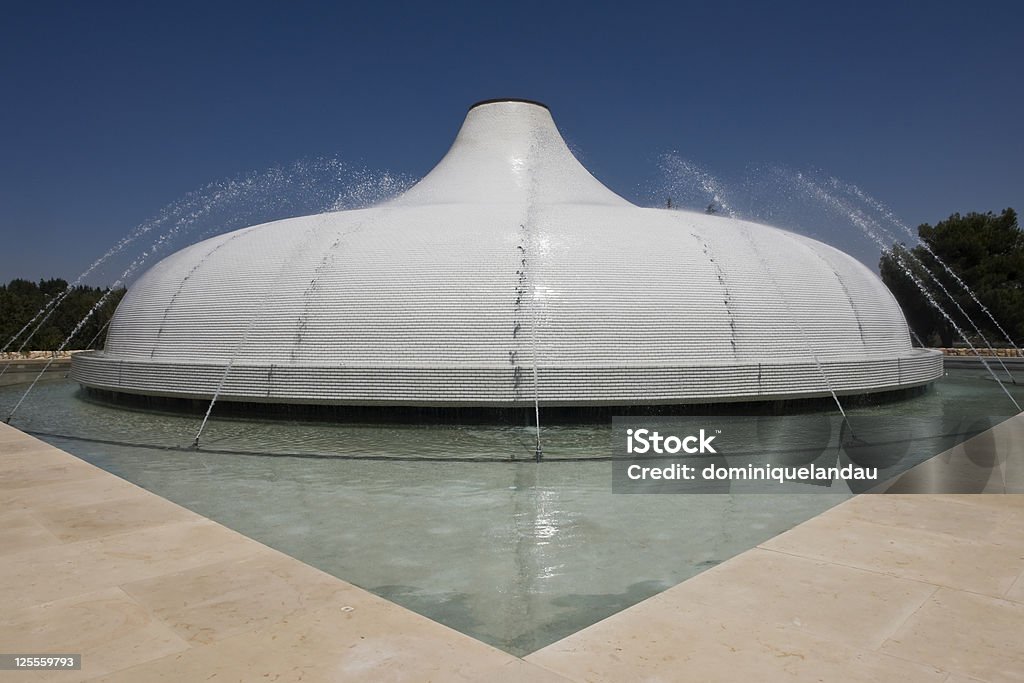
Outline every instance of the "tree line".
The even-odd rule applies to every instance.
[[[69,338],[76,327],[110,289],[78,285],[68,290],[68,281],[55,278],[34,282],[22,279],[15,279],[0,287],[0,351],[17,351],[37,325],[38,329],[24,347],[25,350],[56,351]],[[126,290],[114,290],[68,343],[66,349],[102,348],[105,341],[106,327]],[[62,297],[58,304],[53,305],[22,333],[18,334],[37,313]]]
[[[924,345],[948,347],[965,344],[956,327],[960,328],[973,345],[984,347],[979,330],[993,347],[1008,347],[1007,335],[1018,346],[1024,345],[1024,234],[1019,226],[1016,212],[1010,207],[1001,212],[955,214],[935,225],[923,224],[917,229],[921,244],[910,248],[901,243],[883,252],[880,262],[881,277],[901,306],[910,327]],[[947,315],[942,314],[929,299],[938,304]]]

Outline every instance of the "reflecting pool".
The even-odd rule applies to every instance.
[[[11,424],[111,472],[305,562],[515,655],[528,653],[663,590],[816,515],[850,496],[849,490],[815,494],[620,495],[611,493],[610,424],[546,426],[544,462],[530,461],[535,433],[529,428],[502,426],[385,426],[211,419],[201,451],[188,450],[199,417],[134,411],[88,401],[71,381],[37,385]],[[951,370],[929,392],[907,401],[851,410],[854,415],[954,416],[994,423],[1014,412],[1004,393],[980,370]],[[923,444],[910,458],[915,463],[951,445],[946,438]],[[25,387],[0,388],[0,410],[14,404]],[[1010,387],[1021,401],[1024,389]]]

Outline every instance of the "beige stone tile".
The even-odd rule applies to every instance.
[[[57,545],[61,542],[28,512],[19,511],[0,515],[0,557],[27,550]]]
[[[992,533],[993,540],[1001,545],[1008,546],[1012,546],[1019,549],[1024,553],[1024,513],[1013,514],[1000,521],[996,526]]]
[[[1024,550],[1015,544],[1006,545],[1000,540],[976,541],[928,531],[889,526],[854,518],[851,514],[830,511],[762,544],[763,548],[944,586],[1000,597],[1004,595],[1024,567]]]
[[[908,494],[904,495],[871,495],[857,496],[844,505],[840,514],[856,519],[907,529],[916,529],[945,534],[971,540],[1000,539],[999,529],[1014,518],[1024,519],[1024,509],[1019,510],[1009,506],[987,505],[973,505],[967,499],[975,496],[937,497],[929,495]],[[980,497],[991,498],[1002,498],[1007,496],[976,494]]]
[[[344,606],[365,603],[367,595],[364,591],[282,554],[270,552],[253,557],[204,566],[143,581],[125,584],[121,587],[189,642],[204,644],[256,629],[326,605]]]
[[[1024,512],[1024,495],[1014,494],[931,494],[926,496],[930,499],[946,501],[952,501],[968,505],[1001,509]]]
[[[133,492],[127,497],[70,507],[59,507],[52,509],[37,507],[34,513],[39,521],[63,542],[85,540],[177,522],[194,520],[198,515],[156,495],[139,496]]]
[[[760,621],[798,632],[811,633],[820,638],[833,640],[855,648],[876,649],[904,623],[936,590],[934,585],[761,549],[756,549],[742,554],[651,599],[651,610],[660,607],[670,614],[689,603],[697,602],[741,617],[745,614]]]
[[[19,464],[7,463],[8,466],[0,471],[0,491],[4,492],[29,487],[41,486],[65,482],[83,482],[90,479],[102,478],[110,475],[101,470],[70,456],[56,460],[50,460],[48,451],[43,451],[48,454],[37,462]],[[0,455],[0,462],[6,461],[8,457]]]
[[[572,680],[535,664],[519,659],[515,660],[502,665],[492,671],[488,671],[479,679],[494,683],[570,683]]]
[[[0,445],[10,440],[17,440],[21,437],[25,436],[21,431],[5,423],[0,422]]]
[[[146,530],[9,554],[0,565],[0,603],[8,609],[34,605],[118,585],[234,558],[240,558],[271,551],[258,543],[207,520],[198,519],[194,522],[183,522],[155,527]]]
[[[108,473],[106,476],[89,477],[85,482],[81,480],[39,485],[3,491],[4,506],[9,509],[22,508],[37,510],[56,510],[69,507],[99,503],[115,499],[122,499],[134,496],[143,497],[154,497],[153,493]]]
[[[953,673],[948,677],[944,683],[991,683],[982,679],[960,675]]]
[[[1024,572],[1022,572],[1003,598],[1020,603],[1024,603]]]
[[[936,499],[943,502],[954,501],[962,506],[957,512],[950,508],[950,516],[964,517],[964,509],[991,511],[993,521],[986,533],[980,526],[976,538],[980,540],[991,540],[1003,546],[1012,546],[1024,549],[1024,495],[1010,494],[991,495],[977,494],[973,495],[947,496],[914,496],[914,498]]]
[[[881,648],[882,652],[913,661],[927,662],[953,672],[997,683],[1005,681],[1024,681],[1024,605],[994,598],[942,588],[891,638]]]
[[[574,680],[585,681],[675,681],[680,680],[709,682],[762,681],[868,681],[881,683],[942,682],[948,672],[871,651],[855,649],[835,640],[823,639],[810,632],[801,632],[758,618],[756,611],[739,616],[708,605],[679,605],[673,610],[656,609],[643,603],[525,657],[526,661],[537,664]]]
[[[1002,506],[998,508],[992,508],[1005,510],[1008,514],[1002,516],[996,524],[990,537],[991,542],[1006,543],[1015,543],[1024,546],[1024,506],[1019,507],[1013,506]],[[1000,498],[1024,498],[1024,496],[1007,495],[996,496]],[[964,503],[965,507],[972,503]]]
[[[66,459],[77,459],[72,456],[28,435],[20,434],[18,438],[12,438],[0,443],[0,473],[18,467],[37,462],[52,463]]]
[[[347,611],[335,607],[322,609],[255,632],[236,636],[98,679],[107,683],[120,683],[211,680],[220,681],[383,681],[487,681],[492,673],[515,661],[515,657],[371,595],[370,604]]]
[[[71,460],[85,463],[80,459],[62,451],[42,440],[6,425],[2,425],[7,429],[0,433],[0,473],[14,466],[39,463],[52,463]]]
[[[31,673],[31,681],[66,681],[87,679],[186,649],[188,645],[171,630],[151,616],[146,609],[116,587],[5,613],[0,618],[0,640],[6,652],[43,653],[75,653],[83,655],[81,671],[35,671]]]
[[[6,425],[1,424],[4,428],[0,433],[0,458],[6,455],[20,453],[40,445],[49,446],[45,442]]]
[[[0,442],[0,472],[27,465],[43,463],[50,464],[70,460],[81,460],[31,436],[18,432],[16,436]]]

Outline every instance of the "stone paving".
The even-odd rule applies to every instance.
[[[861,495],[698,576],[521,659],[507,654],[299,562],[5,425],[0,427],[0,653],[83,653],[81,671],[0,672],[0,681],[524,681],[945,681],[1024,681],[1024,495]],[[1024,415],[997,426],[994,437],[1019,461],[1024,440]],[[1021,490],[1020,468],[1004,461],[986,483],[987,489]],[[913,480],[938,487],[939,475],[924,473]]]

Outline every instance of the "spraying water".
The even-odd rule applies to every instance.
[[[701,192],[731,217],[737,217],[733,204],[726,200],[726,193],[721,182],[713,175],[698,165],[674,153],[662,155],[660,166],[672,188]],[[803,195],[815,199],[824,206],[848,220],[881,249],[887,249],[890,245],[879,236],[879,232],[890,233],[880,224],[828,192],[801,173],[790,173],[776,167],[770,170],[770,175],[786,179],[785,186],[797,188]],[[916,275],[907,272],[911,266],[900,260],[899,266],[922,292],[932,307],[938,311],[970,348],[1016,406],[1016,402],[988,363],[971,343],[962,329],[957,325]],[[925,265],[914,259],[917,266],[923,269],[953,303],[985,344],[1009,379],[1015,383],[1015,379],[983,334],[944,285]],[[834,183],[881,212],[886,219],[913,236],[912,231],[895,217],[888,209],[855,186],[844,186],[837,179]],[[973,300],[981,306],[976,297],[949,266],[936,257],[942,265],[971,296]],[[993,321],[1006,337],[1006,332]],[[986,309],[987,316],[993,317]],[[935,254],[926,246],[930,254]]]
[[[726,198],[726,192],[721,181],[705,169],[675,153],[671,153],[661,156],[661,167],[674,187],[685,187],[695,185],[713,201],[708,210],[716,206],[730,218],[737,218],[737,212]],[[846,413],[830,379],[818,355],[808,341],[809,337],[792,309],[784,291],[746,226],[742,232],[764,272],[768,277],[783,304],[790,319],[796,327],[828,391],[845,421]]]
[[[105,303],[115,288],[111,288],[106,291],[85,316],[78,323],[72,331],[64,340],[54,355],[50,357],[42,369],[36,376],[28,388],[14,406],[7,417],[4,421],[8,425],[11,419],[40,379],[54,362],[59,354],[65,350],[81,329],[98,309]]]
[[[974,292],[947,263],[934,252],[928,243],[918,237],[911,228],[902,221],[884,204],[865,192],[857,185],[841,181],[833,176],[829,181],[832,187],[855,197],[876,211],[887,221],[901,230],[913,239],[917,240],[922,247],[956,282],[970,297],[975,304],[980,308],[1019,356],[1024,354],[986,306],[980,301]]]
[[[877,224],[860,211],[827,192],[813,181],[798,173],[792,179],[812,196],[844,216],[882,249],[889,247],[878,233]],[[967,335],[938,302],[903,257],[901,251],[893,251],[897,263],[906,276],[912,281],[933,308],[938,311],[964,341],[1003,390],[1020,413],[1020,407],[991,367],[970,341]],[[1004,364],[995,356],[1005,371],[1010,375]]]
[[[670,152],[662,155],[659,161],[659,166],[667,181],[667,186],[672,189],[691,193],[686,199],[692,200],[696,198],[692,193],[695,185],[699,194],[711,200],[708,210],[720,210],[731,218],[738,218],[737,212],[730,202],[726,200],[726,192],[719,179],[705,169],[675,152]]]
[[[193,440],[192,447],[198,449],[201,436],[207,424],[213,409],[225,385],[235,361],[262,315],[268,303],[278,289],[281,278],[289,272],[292,261],[300,256],[304,249],[308,247],[317,231],[316,226],[307,230],[302,241],[297,244],[289,255],[283,262],[275,277],[274,281],[268,289],[255,313],[250,319],[247,326],[238,341],[230,357],[207,409],[201,424]]]
[[[804,342],[808,352],[815,364],[844,421],[847,421],[847,416],[829,377],[818,355],[808,341],[809,337],[798,318],[793,312],[785,293],[763,255],[758,248],[748,228],[744,226],[743,235],[751,247],[762,268],[769,278],[783,303],[790,319],[796,326],[800,337]]]
[[[13,336],[0,348],[0,352],[6,352],[40,317],[44,316],[29,336],[24,339],[17,352],[21,352],[64,299],[93,272],[142,236],[167,223],[175,213],[190,202],[194,192],[163,208],[157,215],[134,228],[91,264],[57,296],[51,299]]]
[[[47,302],[0,350],[5,353],[31,326],[36,325],[17,350],[22,351],[50,316],[71,292],[110,260],[147,235],[158,235],[143,253],[146,258],[166,250],[180,238],[201,239],[249,225],[293,216],[367,207],[400,194],[415,182],[412,177],[354,167],[335,157],[297,161],[287,166],[275,167],[230,179],[212,182],[163,207],[155,216],[138,225],[91,264],[56,297]]]
[[[72,290],[112,258],[146,235],[157,235],[143,251],[135,256],[110,288],[79,322],[57,351],[63,352],[81,329],[119,287],[127,286],[138,272],[154,256],[165,251],[181,238],[201,239],[248,225],[296,215],[360,208],[384,201],[402,192],[415,182],[411,177],[353,167],[336,158],[318,158],[296,162],[286,167],[275,167],[236,178],[213,182],[165,206],[152,218],[135,227],[89,266],[58,296],[50,300],[5,346],[4,351],[34,325],[17,350],[22,351]],[[4,421],[8,423],[55,359],[55,355],[43,367]],[[10,368],[9,364],[0,371],[1,376]]]
[[[890,244],[895,242],[895,237],[887,230],[862,212],[833,195],[801,173],[796,173],[791,180],[808,194],[848,219],[881,249],[886,250]],[[962,316],[966,319],[1013,383],[1016,383],[1012,375],[990,344],[985,336],[952,294],[932,271],[909,251],[900,251],[899,258],[909,257],[915,266],[924,271],[954,305]],[[878,233],[884,232],[889,239],[889,244]],[[945,311],[938,311],[945,316]],[[919,288],[923,285],[918,282]],[[894,257],[897,251],[893,251]]]

